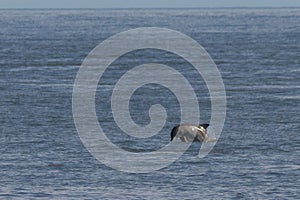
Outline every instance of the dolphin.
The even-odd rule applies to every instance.
[[[217,138],[209,137],[206,130],[209,125],[210,124],[202,124],[198,125],[182,124],[183,125],[178,125],[173,128],[171,132],[171,141],[172,141],[177,138],[180,138],[182,142],[195,142],[193,141],[202,142],[215,142]]]

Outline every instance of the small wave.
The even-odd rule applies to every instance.
[[[267,165],[263,166],[264,169],[273,171],[277,171],[277,170],[281,172],[287,170],[300,170],[300,165],[295,165],[291,164],[293,165],[287,164],[289,165]]]
[[[62,167],[65,165],[62,163],[48,163],[47,166],[50,167]]]
[[[45,87],[71,87],[71,88],[75,85],[73,84],[41,84],[38,86]]]
[[[135,153],[148,152],[156,151],[158,149],[150,149],[136,148],[122,147],[122,150],[123,148],[126,152],[127,151]]]
[[[300,69],[292,69],[291,72],[300,72]]]
[[[277,98],[281,100],[300,100],[300,95],[295,95],[297,96],[275,96],[275,98]]]
[[[248,89],[252,90],[267,89],[299,89],[300,87],[299,85],[251,85],[249,86],[237,86],[231,87],[235,90],[241,90]]]
[[[64,70],[77,69],[81,66],[77,66],[73,65],[75,66],[42,66],[36,67],[32,66],[28,67],[22,66],[24,67],[14,67],[9,69],[9,71],[14,72],[31,71],[42,71],[48,69]]]

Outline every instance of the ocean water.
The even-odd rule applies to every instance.
[[[300,199],[300,173],[300,29],[300,9],[293,8],[266,9],[171,9],[71,10],[0,10],[0,199],[21,199],[45,198],[64,199],[244,199]],[[74,124],[72,109],[72,99],[73,85],[81,63],[93,48],[107,38],[120,32],[139,27],[162,27],[179,31],[191,37],[204,47],[215,62],[222,76],[226,91],[227,101],[227,116],[222,133],[213,150],[203,160],[197,157],[200,144],[195,142],[176,162],[160,170],[142,174],[126,173],[108,167],[95,159],[82,144]],[[144,63],[153,62],[166,64],[186,75],[193,84],[200,104],[200,122],[209,123],[211,116],[211,104],[208,91],[202,78],[197,75],[183,59],[168,52],[147,49],[132,52],[116,60],[104,74],[97,89],[95,100],[98,120],[110,140],[123,149],[135,152],[157,150],[168,143],[170,131],[180,120],[180,108],[175,96],[166,88],[153,84],[147,85],[135,91],[129,105],[133,121],[140,125],[147,125],[150,119],[148,113],[150,106],[159,103],[166,108],[168,117],[164,127],[157,136],[145,139],[136,139],[125,134],[116,126],[110,109],[110,97],[117,80],[131,67]]]

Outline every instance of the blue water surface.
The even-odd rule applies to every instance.
[[[0,199],[16,198],[21,199],[44,198],[67,199],[238,199],[299,199],[300,173],[300,54],[300,9],[283,8],[277,9],[238,9],[181,9],[61,10],[0,10],[0,163]],[[94,47],[107,38],[117,33],[139,27],[162,27],[177,30],[193,38],[205,48],[218,66],[224,82],[227,98],[227,117],[222,134],[213,150],[203,159],[198,159],[199,143],[193,144],[181,158],[166,168],[146,174],[133,174],[121,172],[110,168],[97,161],[84,147],[75,128],[72,112],[72,92],[76,74],[83,60]],[[99,85],[95,98],[97,115],[110,140],[119,146],[130,151],[150,151],[161,148],[169,142],[169,135],[171,128],[180,122],[180,108],[175,96],[167,89],[158,85],[146,85],[144,89],[137,90],[131,100],[132,119],[138,124],[146,126],[149,122],[148,110],[151,105],[160,103],[168,110],[168,117],[165,128],[155,137],[141,140],[129,137],[122,132],[113,121],[110,105],[110,96],[116,80],[129,67],[150,62],[154,62],[166,64],[188,75],[194,84],[200,104],[201,121],[207,123],[211,120],[209,94],[202,78],[193,74],[188,63],[181,58],[170,53],[152,50],[141,50],[127,55],[117,60],[105,74]]]

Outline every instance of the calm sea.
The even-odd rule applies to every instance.
[[[116,10],[0,10],[0,194],[1,199],[17,198],[22,199],[42,198],[67,199],[238,199],[300,199],[300,193],[300,9],[156,9]],[[93,48],[107,38],[117,33],[139,27],[162,27],[177,30],[193,38],[205,48],[218,66],[224,82],[227,98],[227,116],[222,134],[213,150],[203,160],[197,157],[200,143],[193,144],[181,158],[166,168],[146,174],[133,174],[121,172],[110,168],[97,161],[84,147],[75,128],[72,112],[72,97],[73,85],[78,70],[84,59]],[[111,141],[123,148],[132,151],[149,151],[161,148],[168,143],[170,130],[180,121],[178,102],[170,91],[158,85],[149,85],[135,92],[130,102],[132,118],[137,124],[145,125],[149,123],[148,109],[150,105],[160,103],[167,108],[168,116],[165,126],[156,137],[139,141],[122,133],[113,121],[109,100],[114,84],[127,67],[135,66],[143,63],[154,62],[166,64],[184,72],[188,63],[172,54],[150,49],[133,52],[117,60],[105,74],[102,81],[106,87],[99,87],[96,94],[96,109],[99,120]],[[201,122],[209,123],[211,117],[209,95],[205,84],[191,73],[190,79],[199,83],[196,89],[200,104]]]

